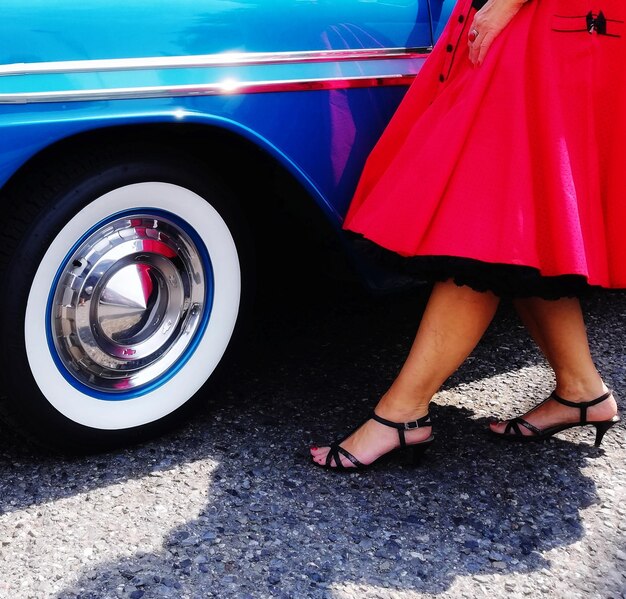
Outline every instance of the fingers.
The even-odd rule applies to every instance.
[[[472,27],[470,30],[470,36],[468,36],[469,55],[469,59],[472,64],[476,65],[480,49],[480,45],[482,37],[479,31]]]
[[[475,66],[480,66],[484,61],[486,55],[497,35],[491,31],[482,32],[474,28],[470,28],[470,34],[475,33],[477,34],[468,36],[469,56],[470,62]]]
[[[469,58],[472,63],[476,66],[478,62],[478,58],[480,53],[481,44],[482,44],[485,36],[484,32],[479,29],[474,22],[470,28],[468,38],[469,54]]]
[[[468,32],[469,58],[473,65],[480,66],[483,62],[493,42],[514,17],[524,3],[517,0],[489,0],[475,15]]]
[[[480,48],[484,38],[486,31],[488,31],[488,24],[483,21],[480,11],[475,14],[475,16],[468,30],[468,35],[469,57],[471,63],[476,66],[478,62],[478,58],[480,53]]]
[[[484,61],[486,55],[488,51],[496,37],[496,35],[489,31],[483,38],[479,48],[477,60],[475,64],[480,67]]]

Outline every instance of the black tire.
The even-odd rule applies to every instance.
[[[74,156],[41,172],[31,181],[14,186],[3,203],[10,212],[2,255],[4,270],[0,316],[3,338],[1,351],[8,415],[37,442],[64,450],[83,452],[105,450],[148,439],[171,428],[186,415],[196,399],[207,395],[200,391],[228,359],[250,303],[254,268],[246,230],[235,200],[207,169],[182,156],[135,148],[122,155],[81,159]]]

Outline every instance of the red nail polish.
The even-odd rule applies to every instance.
[[[314,446],[310,448],[312,449],[311,450],[315,451],[318,450],[318,447]]]

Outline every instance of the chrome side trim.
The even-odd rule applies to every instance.
[[[418,58],[430,52],[433,47],[419,47],[415,48],[384,48],[287,52],[229,52],[201,55],[90,60],[20,63],[0,65],[0,76],[118,71],[152,69],[201,68],[228,66],[238,66],[305,63],[312,62],[322,62]]]
[[[414,80],[415,74],[395,74],[393,75],[317,79],[272,81],[258,81],[240,82],[229,80],[215,84],[99,89],[61,91],[51,92],[33,92],[13,94],[0,94],[0,104],[22,104],[56,102],[68,102],[158,98],[249,94],[258,93],[347,89],[386,86],[407,86]]]

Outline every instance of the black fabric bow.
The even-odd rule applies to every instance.
[[[594,32],[600,35],[607,35],[607,22],[602,10],[595,16],[591,10],[586,16],[587,30],[590,34]]]

